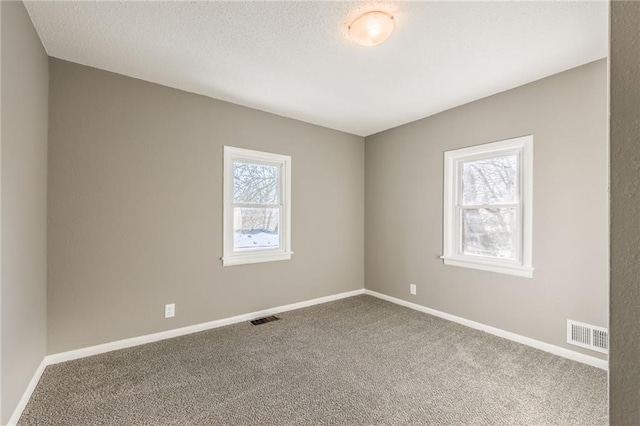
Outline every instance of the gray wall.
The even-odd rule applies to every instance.
[[[54,353],[195,324],[364,287],[364,142],[363,138],[56,59],[50,59],[49,214],[48,353]],[[259,264],[222,267],[222,164],[223,144],[292,155],[292,260]],[[164,303],[176,302],[176,318],[163,318]]]
[[[613,1],[611,5],[611,49],[610,53],[611,113],[611,260],[610,326],[611,330],[610,381],[610,416],[612,425],[640,425],[640,349],[640,126],[640,30],[638,26],[640,19],[640,3]]]
[[[22,3],[2,1],[0,5],[2,11],[1,22],[2,59],[1,64],[2,87],[1,102],[1,201],[2,205],[1,244],[1,282],[2,286],[1,325],[2,352],[1,357],[2,425],[7,422],[45,354],[46,346],[46,223],[48,87],[48,59]]]
[[[566,344],[566,318],[603,326],[608,326],[607,138],[607,70],[606,61],[602,60],[366,138],[365,151],[366,176],[365,275],[366,288],[531,338],[603,358],[600,354]],[[442,252],[443,153],[448,150],[516,137],[534,134],[534,179],[533,246],[534,278],[530,279],[445,265],[438,257]],[[417,283],[417,296],[409,296],[409,283]]]

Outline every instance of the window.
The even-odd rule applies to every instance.
[[[527,277],[532,277],[532,176],[533,136],[526,136],[508,140],[446,152],[445,153],[444,222],[444,236],[443,259],[445,264]]]
[[[290,223],[291,219],[290,198],[291,158],[287,156],[224,146],[224,180],[223,195],[224,199],[223,226],[223,266],[291,259],[290,242]]]

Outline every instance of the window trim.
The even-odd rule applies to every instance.
[[[292,254],[291,245],[291,157],[284,155],[227,146],[223,146],[223,255],[221,259],[223,266],[227,266],[285,260],[289,260]],[[279,196],[280,214],[279,221],[280,247],[276,249],[270,248],[235,251],[233,246],[234,240],[234,214],[233,187],[234,183],[233,168],[233,162],[242,161],[255,164],[266,164],[280,167],[280,191]]]
[[[534,269],[532,263],[533,167],[533,135],[529,135],[511,139],[444,152],[443,254],[441,257],[445,265],[457,266],[518,276],[532,278]],[[516,260],[502,259],[471,255],[462,253],[461,244],[461,219],[457,216],[463,209],[459,200],[462,182],[460,165],[464,162],[507,155],[519,153],[519,173],[520,195],[517,212],[520,225],[516,234],[516,251],[518,255]]]

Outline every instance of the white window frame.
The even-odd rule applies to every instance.
[[[291,157],[289,156],[228,146],[224,146],[223,183],[223,255],[222,260],[223,266],[227,266],[285,260],[289,260],[292,254],[291,247]],[[279,168],[279,195],[278,199],[279,213],[279,248],[266,248],[234,250],[234,206],[253,207],[261,207],[261,205],[241,205],[234,203],[234,173],[233,166],[234,162],[242,162],[275,166]]]
[[[495,272],[523,277],[532,278],[534,269],[532,263],[533,168],[533,135],[527,135],[522,137],[491,143],[445,152],[444,157],[444,217],[443,254],[442,258],[445,265],[449,265]],[[461,194],[462,185],[461,164],[465,162],[509,155],[517,154],[519,159],[519,185],[520,196],[516,208],[517,215],[516,244],[517,255],[515,260],[495,258],[477,255],[466,254],[462,252],[462,212],[463,208]]]

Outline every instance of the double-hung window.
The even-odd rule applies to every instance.
[[[224,201],[223,224],[223,266],[291,259],[291,207],[290,200],[291,158],[288,156],[224,146],[224,166],[223,193]]]
[[[527,277],[532,277],[532,186],[533,136],[526,136],[508,140],[445,152],[444,223],[443,259],[445,264]]]

